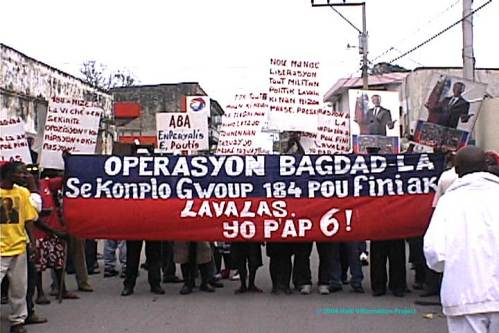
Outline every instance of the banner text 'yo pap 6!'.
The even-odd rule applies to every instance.
[[[432,199],[443,164],[441,156],[430,154],[405,154],[401,155],[344,155],[192,156],[91,156],[71,155],[66,158],[66,175],[64,193],[64,212],[70,232],[86,238],[129,239],[287,241],[333,241],[406,238],[423,234],[430,219]]]

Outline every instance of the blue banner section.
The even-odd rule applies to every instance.
[[[116,156],[70,155],[66,157],[66,175],[64,193],[67,198],[147,199],[163,199],[174,198],[178,199],[271,198],[329,198],[398,196],[408,194],[426,194],[435,192],[438,178],[443,169],[443,156],[432,154],[363,155],[305,155],[301,156],[287,155],[243,156]]]

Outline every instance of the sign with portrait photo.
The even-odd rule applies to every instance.
[[[425,99],[420,103],[419,112],[419,119],[417,123],[414,138],[416,142],[437,148],[443,148],[449,150],[455,150],[467,144],[469,138],[479,114],[480,106],[486,91],[486,84],[466,80],[462,78],[445,75],[435,74],[429,83],[428,92]]]
[[[365,153],[371,148],[379,152],[390,153],[399,153],[400,120],[399,122],[400,108],[399,93],[395,92],[368,90],[363,90],[349,89],[349,95],[350,117],[350,131],[352,134],[353,151],[357,153]]]

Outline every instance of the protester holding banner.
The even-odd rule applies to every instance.
[[[255,285],[256,270],[263,265],[262,260],[261,247],[261,243],[245,242],[235,242],[231,244],[231,250],[232,260],[240,275],[240,287],[235,292],[236,294],[248,292],[255,292],[260,293],[263,291]],[[249,270],[248,284],[246,281],[248,274]]]
[[[310,257],[312,250],[313,246],[313,242],[298,242],[291,245],[294,257],[293,264],[292,276],[293,284],[296,290],[300,291],[301,294],[306,295],[310,294],[312,286],[312,279],[310,265]]]
[[[266,252],[268,257],[270,258],[269,265],[270,274],[272,282],[272,294],[278,294],[283,291],[286,294],[292,294],[292,290],[290,288],[290,284],[292,269],[292,254],[293,256],[292,248],[289,244],[273,242],[268,242],[266,246]]]
[[[66,299],[78,299],[79,297],[75,294],[67,291],[64,280],[63,269],[64,271],[65,242],[68,238],[67,233],[63,230],[63,224],[60,217],[62,216],[58,203],[57,194],[62,188],[63,179],[61,177],[51,178],[45,177],[42,173],[42,178],[39,183],[43,202],[43,211],[50,215],[41,217],[35,224],[37,228],[36,234],[37,248],[39,252],[37,267],[37,295],[36,304],[47,304],[51,302],[44,296],[43,285],[42,273],[46,268],[50,268],[54,269],[56,279],[55,284],[62,287],[62,297]]]
[[[176,265],[173,259],[174,254],[173,251],[173,241],[162,241],[161,257],[161,267],[163,275],[162,280],[163,283],[180,283],[184,281],[176,276]]]
[[[126,261],[125,278],[123,283],[124,287],[121,293],[122,296],[128,296],[134,293],[134,289],[136,282],[140,260],[140,255],[143,243],[143,240],[128,240],[126,243]],[[148,266],[148,280],[151,293],[160,295],[166,293],[160,285],[161,281],[161,241],[151,241],[145,240],[145,249]]]
[[[313,246],[313,242],[298,242],[291,245],[293,250],[294,259],[293,261],[292,278],[295,289],[299,290],[301,294],[305,295],[310,294],[312,286],[310,264],[310,257]],[[289,135],[287,146],[284,150],[283,153],[287,154],[304,155],[305,153],[301,143],[301,132],[292,131]]]
[[[28,272],[27,271],[27,257],[26,252],[28,236],[31,238],[30,246],[34,248],[34,240],[31,235],[32,226],[30,222],[35,221],[38,217],[37,211],[30,201],[30,193],[28,189],[20,186],[15,186],[14,182],[20,171],[16,163],[8,162],[1,167],[0,192],[1,203],[0,210],[0,231],[2,235],[0,242],[0,280],[7,276],[10,282],[9,289],[9,302],[13,311],[9,317],[11,324],[10,330],[15,333],[26,332],[24,325],[28,314],[26,301]]]
[[[331,267],[330,276],[331,277],[330,284],[330,292],[336,292],[342,290],[342,283],[347,281],[342,279],[342,260],[341,256],[345,256],[345,262],[347,267],[349,268],[351,277],[349,282],[354,292],[359,293],[365,293],[362,284],[363,277],[362,267],[360,259],[359,246],[359,242],[344,242],[340,243],[333,243],[332,246]],[[343,251],[339,250],[342,246]]]
[[[104,251],[103,255],[104,259],[104,278],[112,277],[118,275],[123,278],[126,276],[126,241],[122,240],[104,240]],[[116,268],[116,251],[118,251],[118,257],[121,264],[121,274]]]
[[[424,250],[428,266],[438,272],[443,272],[441,295],[443,311],[447,318],[449,332],[499,332],[499,261],[497,257],[499,250],[499,210],[496,205],[499,197],[499,177],[487,172],[485,153],[477,147],[468,146],[458,151],[455,159],[456,163],[455,168],[459,178],[452,183],[444,195],[439,200],[424,239]]]
[[[334,247],[337,243],[329,242],[315,242],[319,258],[318,277],[318,290],[321,295],[328,295],[332,289],[330,283],[331,285],[331,275],[332,275]]]
[[[403,297],[407,287],[406,284],[405,240],[373,240],[370,247],[371,263],[370,268],[372,296],[381,296],[386,294],[386,286],[388,281],[388,287],[395,297]],[[387,280],[386,266],[389,260],[389,269],[388,278]]]
[[[27,247],[28,259],[28,264],[27,268],[28,272],[28,279],[26,299],[28,316],[25,321],[25,325],[32,324],[40,324],[48,322],[46,318],[39,316],[35,313],[35,306],[34,297],[36,285],[38,284],[36,262],[40,256],[37,245],[35,245],[34,249],[30,246]],[[38,174],[38,169],[37,165],[32,165],[26,166],[23,162],[15,161],[14,164],[17,170],[16,176],[14,181],[16,186],[21,186],[28,189],[30,192],[30,201],[39,214],[42,210],[42,198],[39,192],[39,185],[33,174]],[[41,225],[40,219],[34,221],[35,226]],[[33,228],[31,232],[34,239],[36,228]]]
[[[85,240],[69,233],[67,243],[68,247],[67,260],[67,264],[71,263],[72,268],[74,273],[79,291],[86,292],[93,292],[93,289],[89,282],[87,267],[85,256]],[[62,180],[63,172],[59,170],[50,168],[44,168],[42,172],[43,174],[43,178],[57,179]],[[55,280],[52,284],[52,289],[50,293],[51,296],[57,296],[59,293],[58,286]],[[52,192],[54,192],[54,198],[59,198],[60,192],[62,189],[62,182],[56,193],[56,188],[52,186]],[[68,274],[70,271],[68,267],[66,267]],[[59,181],[53,181],[55,185]],[[55,204],[61,207],[61,203]],[[68,156],[65,151],[63,155]]]
[[[209,285],[211,278],[209,270],[209,265],[212,260],[212,256],[210,244],[207,242],[186,242],[176,241],[174,244],[174,261],[181,265],[181,269],[184,281],[184,284],[180,291],[180,294],[185,295],[192,293],[193,289],[195,286],[195,278],[197,269],[199,269],[201,277],[200,291],[213,292],[216,290]]]

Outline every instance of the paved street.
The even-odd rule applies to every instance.
[[[134,295],[127,297],[120,296],[123,281],[117,277],[104,279],[101,275],[91,275],[91,282],[95,289],[95,293],[79,293],[81,300],[65,300],[61,305],[54,301],[49,305],[37,306],[37,312],[49,319],[49,323],[42,325],[32,325],[27,327],[30,333],[55,332],[85,333],[90,332],[114,333],[123,332],[285,332],[378,332],[433,333],[446,332],[446,324],[439,306],[415,306],[413,302],[417,295],[413,292],[404,298],[399,298],[389,295],[374,299],[369,292],[369,267],[364,267],[365,280],[363,284],[368,293],[362,295],[351,293],[349,286],[340,292],[326,296],[319,295],[315,289],[312,295],[304,296],[299,294],[274,296],[270,294],[271,285],[268,270],[268,262],[264,262],[265,266],[258,271],[257,284],[265,290],[265,294],[248,294],[235,296],[233,292],[239,282],[224,280],[225,288],[217,290],[215,294],[202,293],[196,290],[193,294],[185,296],[178,295],[181,284],[165,284],[166,295],[160,296],[152,295],[149,291],[145,271],[141,270]],[[404,315],[358,314],[332,314],[336,311],[348,312],[352,309],[398,309],[406,309],[413,313]],[[8,306],[2,306],[2,332],[8,332]],[[314,249],[312,263],[314,280],[316,279],[318,259]],[[70,276],[67,280],[71,291],[76,287],[74,277]],[[424,319],[423,315],[432,312],[436,314],[432,319]],[[409,270],[408,280],[412,282],[413,272]]]

